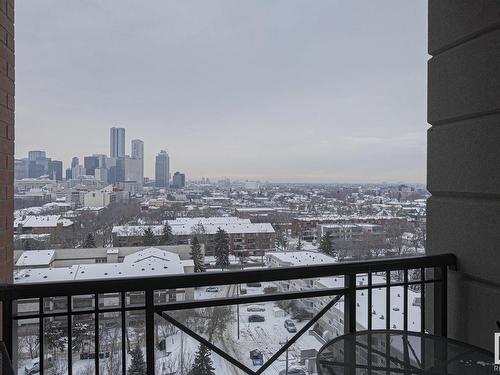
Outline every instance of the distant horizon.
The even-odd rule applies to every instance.
[[[235,0],[222,0],[216,3],[152,0],[138,8],[132,0],[70,2],[46,1],[16,2],[16,158],[25,157],[28,150],[41,149],[67,167],[72,157],[109,153],[109,127],[126,128],[126,151],[130,154],[130,140],[144,140],[145,176],[154,176],[154,156],[163,148],[171,155],[171,174],[178,169],[191,179],[195,176],[224,176],[241,179],[331,183],[335,181],[426,181],[426,114],[427,8],[425,3],[389,0],[353,2],[318,0],[314,5],[296,0],[251,3]]]

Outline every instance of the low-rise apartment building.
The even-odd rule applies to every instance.
[[[60,215],[24,215],[14,220],[14,234],[50,234],[61,231],[72,231],[74,225],[73,221],[64,218]]]
[[[219,229],[223,229],[228,234],[229,248],[232,253],[243,256],[252,255],[261,255],[275,248],[275,231],[271,224],[267,223],[252,223],[247,219],[241,219],[234,217],[213,217],[209,218],[179,218],[175,220],[169,220],[168,223],[172,229],[173,241],[176,244],[189,244],[192,238],[195,234],[199,237],[200,241],[205,244],[207,255],[213,255],[214,251],[216,234]],[[148,226],[142,225],[140,226],[115,226],[112,231],[114,246],[137,246],[142,245],[144,232],[147,228],[151,228],[158,242],[163,234],[164,225],[158,225]]]

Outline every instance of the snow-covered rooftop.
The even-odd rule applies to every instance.
[[[273,257],[279,260],[283,265],[290,266],[317,265],[320,264],[336,263],[335,259],[327,255],[318,252],[310,251],[288,251],[286,252],[277,252],[265,253],[268,259]]]
[[[16,267],[21,267],[48,266],[54,260],[55,254],[55,250],[30,250],[28,251],[24,251],[19,258],[16,263]]]
[[[68,267],[52,268],[35,268],[18,270],[14,272],[14,283],[26,283],[56,281],[89,280],[112,278],[127,278],[151,276],[163,276],[169,274],[184,274],[184,267],[192,266],[192,262],[181,261],[178,254],[152,247],[137,252],[125,257],[123,263],[113,263],[81,264]]]
[[[38,216],[32,215],[25,216],[19,217],[14,220],[14,229],[20,225],[24,227],[35,228],[55,227],[59,224],[62,224],[65,228],[74,224],[71,220],[62,218],[61,215],[42,215]]]
[[[202,229],[205,234],[215,234],[219,228],[223,229],[229,234],[262,233],[274,233],[274,229],[270,223],[251,223],[249,219],[241,219],[233,217],[218,217],[214,218],[185,218],[167,221],[171,227],[173,235],[189,235]],[[143,234],[149,226],[155,235],[161,235],[163,230],[163,225],[155,225],[151,226],[144,225],[140,226],[114,226],[111,233],[121,236],[139,236]]]

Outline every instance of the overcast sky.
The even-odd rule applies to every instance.
[[[29,149],[46,149],[48,156],[63,160],[65,169],[72,157],[109,152],[109,127],[116,126],[126,127],[126,151],[130,153],[130,139],[139,138],[145,142],[145,173],[153,176],[155,153],[166,147],[171,157],[171,169],[185,172],[189,178],[223,176],[274,181],[352,182],[369,181],[425,182],[426,118],[426,64],[427,2],[422,0],[196,0],[178,0],[24,0],[16,2],[16,157],[24,157]]]

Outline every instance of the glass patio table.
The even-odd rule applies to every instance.
[[[359,375],[426,374],[472,375],[491,374],[499,374],[494,365],[493,353],[474,346],[444,337],[406,331],[388,330],[372,330],[370,331],[362,331],[337,337],[324,345],[318,354],[317,359],[318,374],[325,375],[335,375],[352,374]]]

